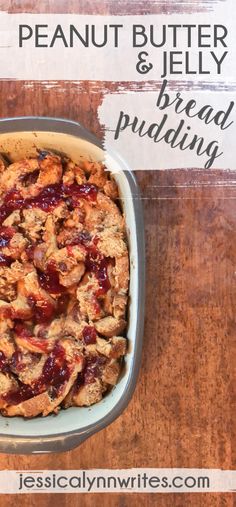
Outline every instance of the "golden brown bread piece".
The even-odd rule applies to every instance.
[[[40,236],[44,229],[44,225],[46,221],[47,217],[47,213],[40,209],[36,208],[34,209],[27,209],[23,210],[22,214],[24,219],[21,223],[21,227],[32,241],[36,241],[41,238],[40,237]]]
[[[2,395],[9,391],[10,390],[15,388],[16,386],[17,388],[17,384],[14,378],[9,376],[8,374],[3,374],[5,373],[0,372],[0,395]]]
[[[69,287],[75,284],[78,284],[82,277],[85,271],[85,264],[82,262],[80,262],[75,266],[67,273],[67,272],[63,274],[61,272],[64,268],[59,264],[60,275],[59,276],[60,283],[65,287]]]
[[[1,332],[0,337],[0,350],[8,359],[11,358],[15,350],[15,345],[13,339],[9,333],[2,334]]]
[[[13,188],[18,189],[22,187],[22,182],[21,177],[32,172],[38,169],[39,165],[37,159],[31,158],[33,159],[25,159],[14,163],[10,165],[5,170],[1,172],[0,177],[0,184],[1,194],[5,193]]]
[[[127,339],[121,336],[114,336],[108,340],[105,339],[100,337],[97,337],[96,342],[95,344],[88,345],[87,348],[90,354],[94,354],[98,353],[109,358],[118,358],[125,355],[127,347]]]
[[[115,359],[111,359],[106,365],[103,371],[102,376],[101,378],[104,383],[111,385],[115,385],[117,382],[120,372],[121,366],[119,362]]]
[[[103,387],[101,381],[97,378],[93,383],[82,386],[78,391],[72,398],[72,403],[77,406],[89,406],[98,402],[102,399],[103,391]]]
[[[116,319],[115,317],[111,316],[107,316],[102,319],[95,322],[94,325],[99,334],[100,334],[107,337],[111,337],[120,333],[125,329],[126,325],[126,321],[123,319]]]
[[[86,176],[82,168],[81,168],[70,160],[66,161],[66,165],[63,177],[63,183],[69,185],[74,183],[75,180],[78,184],[80,184],[86,183]]]

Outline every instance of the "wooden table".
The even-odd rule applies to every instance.
[[[73,451],[54,455],[21,456],[1,455],[1,469],[70,469],[152,467],[202,467],[231,469],[235,466],[236,393],[235,386],[236,320],[236,174],[223,172],[189,170],[185,171],[137,171],[137,177],[142,191],[145,216],[147,267],[147,289],[144,345],[141,372],[133,399],[123,414],[111,425]],[[89,129],[101,137],[102,131],[96,116],[97,107],[101,103],[105,83],[80,83],[58,82],[49,88],[41,83],[5,82],[0,83],[1,116],[34,115],[57,116],[79,120]],[[68,506],[80,505],[97,507],[102,505],[119,507],[156,505],[168,507],[199,506],[233,506],[232,494],[164,495],[115,494],[111,495],[51,495],[24,495],[20,500],[22,507],[37,505]],[[0,7],[13,12],[26,10],[32,12],[128,13],[145,12],[160,12],[164,7],[152,1],[138,2],[110,1],[40,0],[38,8],[35,1],[3,0]],[[3,503],[5,507],[12,505],[13,497],[6,496]],[[175,2],[166,2],[171,9]],[[192,8],[198,7],[192,2]]]

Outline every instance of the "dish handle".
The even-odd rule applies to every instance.
[[[81,434],[77,434],[61,435],[58,437],[29,438],[4,438],[0,439],[0,453],[9,454],[45,454],[50,453],[65,452],[77,447],[83,443],[92,433],[83,433]]]

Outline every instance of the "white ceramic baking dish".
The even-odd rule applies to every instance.
[[[130,261],[130,285],[127,335],[129,342],[129,347],[121,377],[118,383],[102,401],[88,408],[73,407],[66,410],[61,410],[58,415],[51,415],[45,418],[39,417],[32,419],[25,420],[19,417],[11,418],[0,417],[0,452],[9,453],[40,453],[65,451],[77,446],[94,433],[111,423],[126,407],[134,391],[141,359],[144,306],[144,284],[145,260],[143,216],[139,191],[134,176],[124,161],[115,153],[104,151],[100,142],[79,124],[74,122],[61,119],[33,117],[23,117],[17,118],[0,120],[0,153],[4,154],[12,161],[35,154],[37,148],[55,150],[67,154],[75,163],[84,157],[93,160],[104,160],[118,184],[123,210],[125,215],[129,245]]]

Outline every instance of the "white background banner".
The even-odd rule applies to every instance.
[[[236,41],[235,20],[235,0],[209,2],[208,10],[203,13],[130,16],[111,16],[64,14],[10,14],[0,11],[0,53],[1,57],[0,78],[31,80],[77,80],[130,81],[155,80],[164,78],[164,61],[167,65],[167,78],[179,80],[203,80],[231,82],[235,80]],[[147,52],[143,56],[152,67],[147,73],[139,73],[136,67],[140,51]]]
[[[170,469],[141,468],[137,469],[114,470],[110,469],[78,470],[57,470],[37,471],[33,470],[17,471],[0,471],[0,494],[8,493],[12,494],[19,493],[97,493],[102,492],[110,493],[114,492],[137,493],[191,493],[232,492],[236,491],[236,471],[211,469]]]
[[[170,90],[167,84],[165,91],[168,95],[170,104],[176,97],[176,93],[182,101],[176,112],[177,101],[163,109],[166,100],[163,95],[158,108],[157,103],[162,83],[157,86],[156,92],[143,92],[114,94],[106,95],[99,111],[99,120],[105,127],[105,145],[107,149],[111,148],[119,152],[133,169],[152,169],[195,168],[235,169],[236,151],[235,139],[236,135],[235,108],[233,104],[236,94],[232,92],[186,91]],[[192,110],[181,112],[187,105],[192,100]]]
[[[112,147],[126,159],[132,169],[170,169],[177,168],[226,169],[235,170],[235,107],[230,107],[235,98],[236,79],[235,68],[236,55],[235,0],[210,2],[205,13],[198,13],[131,16],[115,16],[60,14],[11,14],[0,11],[0,52],[1,58],[0,79],[43,80],[46,86],[50,80],[88,80],[101,81],[101,105],[98,115],[105,132],[105,147]],[[158,108],[156,104],[162,83],[166,78],[172,89],[170,101],[175,99],[177,93],[182,95],[183,105],[176,110],[176,103],[166,109]],[[196,103],[188,115],[183,107],[189,100]],[[113,94],[108,94],[103,81],[113,82]],[[66,84],[63,89],[66,97]],[[228,121],[223,122],[224,114]],[[203,110],[206,105],[209,111]]]

